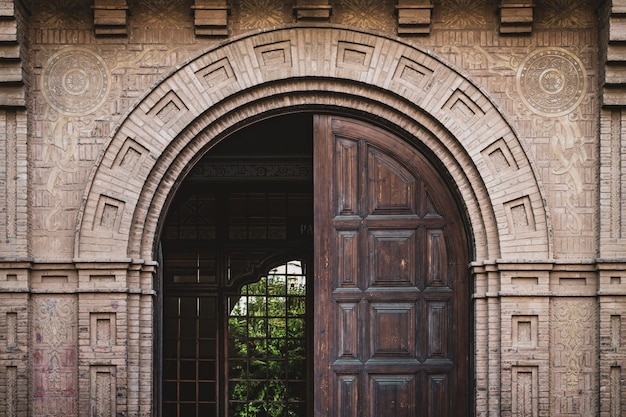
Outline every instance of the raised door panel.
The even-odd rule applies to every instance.
[[[418,404],[417,397],[418,391],[417,376],[413,374],[380,375],[375,374],[369,376],[369,395],[366,396],[368,415],[373,416],[418,417]]]
[[[367,178],[369,203],[366,215],[413,215],[417,214],[416,199],[416,193],[417,181],[411,173],[388,155],[374,147],[368,145],[367,154],[367,164],[366,168]]]
[[[377,228],[368,230],[368,245],[367,249],[369,265],[369,287],[407,287],[416,285],[416,259],[418,252],[416,235],[415,230],[398,230]]]
[[[334,143],[335,158],[336,163],[332,166],[334,179],[333,183],[337,191],[334,195],[335,214],[341,216],[349,216],[356,215],[358,211],[358,194],[359,186],[358,163],[357,159],[358,155],[358,141],[346,138],[337,137]]]
[[[369,359],[389,359],[393,360],[402,359],[416,359],[416,329],[414,325],[416,322],[416,307],[415,303],[402,303],[394,300],[390,302],[380,303],[370,303],[370,326],[369,330],[371,347]]]

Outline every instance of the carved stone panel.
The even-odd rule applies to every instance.
[[[18,413],[18,395],[17,372],[17,367],[12,366],[8,366],[6,369],[6,406],[4,411],[7,417],[17,417]]]
[[[535,113],[549,117],[556,117],[568,114],[580,104],[585,96],[587,85],[587,78],[584,65],[578,57],[564,49],[558,48],[550,48],[548,49],[539,49],[527,56],[519,67],[517,75],[517,86],[522,101]]]
[[[72,417],[77,416],[77,397],[78,393],[77,380],[77,350],[76,299],[72,296],[62,296],[34,295],[33,300],[32,357],[32,398],[33,416],[57,416]]]
[[[444,105],[443,109],[449,112],[459,121],[467,125],[473,124],[484,116],[485,114],[481,107],[463,92],[460,90],[456,90],[450,97]]]
[[[63,115],[77,116],[88,114],[98,109],[107,98],[111,85],[111,77],[108,67],[102,57],[87,49],[79,48],[71,48],[62,50],[51,57],[46,64],[42,77],[42,94],[50,106]]]
[[[93,417],[116,417],[116,404],[115,400],[116,384],[116,370],[115,366],[92,366],[90,374],[90,397],[92,402],[91,409]]]
[[[536,366],[513,366],[512,371],[512,412],[514,416],[525,417],[538,417],[538,370]]]
[[[567,415],[586,416],[597,415],[597,403],[594,399],[597,391],[597,355],[596,334],[597,320],[596,305],[594,299],[568,298],[555,299],[551,304],[551,375],[550,379],[551,405],[552,415]]]

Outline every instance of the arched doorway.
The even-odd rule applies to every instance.
[[[129,398],[140,398],[144,401],[128,401],[128,413],[151,414],[157,401],[148,394],[159,377],[152,366],[160,361],[151,348],[157,344],[152,313],[155,307],[153,275],[158,265],[158,244],[163,217],[179,184],[205,152],[231,132],[262,118],[301,111],[343,113],[362,120],[378,121],[403,138],[412,138],[433,162],[445,168],[451,188],[458,189],[472,243],[473,310],[475,315],[472,352],[476,413],[486,412],[500,402],[500,343],[490,330],[500,328],[501,312],[499,301],[489,295],[499,292],[499,283],[490,276],[492,265],[519,260],[520,253],[528,260],[552,259],[552,235],[543,186],[522,142],[501,111],[475,83],[433,55],[399,39],[357,29],[299,25],[252,33],[219,44],[179,67],[157,85],[132,108],[113,133],[94,167],[79,210],[74,244],[76,263],[97,262],[112,269],[122,268],[134,304],[127,314],[139,324],[136,330],[146,337],[129,339],[126,361],[140,366],[128,368],[128,379],[139,383],[128,385]],[[375,389],[359,382],[358,399]],[[510,188],[510,178],[515,178],[515,188]]]
[[[469,247],[458,203],[443,177],[421,153],[403,139],[367,123],[335,116],[296,114],[258,123],[235,134],[207,153],[186,178],[170,208],[163,232],[164,282],[163,295],[163,383],[162,416],[289,416],[294,415],[449,416],[470,415],[470,336]],[[283,306],[299,304],[290,299],[287,274],[273,294],[266,281],[277,265],[286,264],[296,259],[307,290],[291,294],[298,301],[306,301],[306,308],[295,311]],[[254,300],[255,307],[240,300]],[[263,329],[248,332],[254,325]]]

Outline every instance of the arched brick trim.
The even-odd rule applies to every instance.
[[[78,221],[75,250],[77,259],[152,259],[160,215],[166,206],[168,196],[196,159],[225,133],[261,117],[287,111],[332,109],[378,119],[391,128],[412,136],[444,166],[463,199],[475,243],[477,260],[518,259],[534,260],[551,258],[550,226],[544,204],[543,192],[524,149],[513,130],[487,96],[458,72],[430,55],[394,38],[344,28],[299,26],[272,30],[235,39],[207,52],[183,65],[152,90],[125,118],[107,145],[92,174]]]

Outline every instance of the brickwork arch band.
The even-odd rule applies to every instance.
[[[485,94],[458,71],[427,53],[394,38],[337,27],[298,27],[275,29],[230,40],[208,51],[179,67],[152,90],[126,115],[108,142],[92,172],[77,222],[75,249],[76,259],[111,261],[151,261],[154,256],[160,218],[176,186],[199,157],[229,132],[264,117],[298,111],[327,111],[375,120],[426,150],[446,172],[462,199],[475,247],[473,259],[480,262],[508,259],[544,260],[552,257],[551,235],[543,190],[521,142],[501,113]]]

